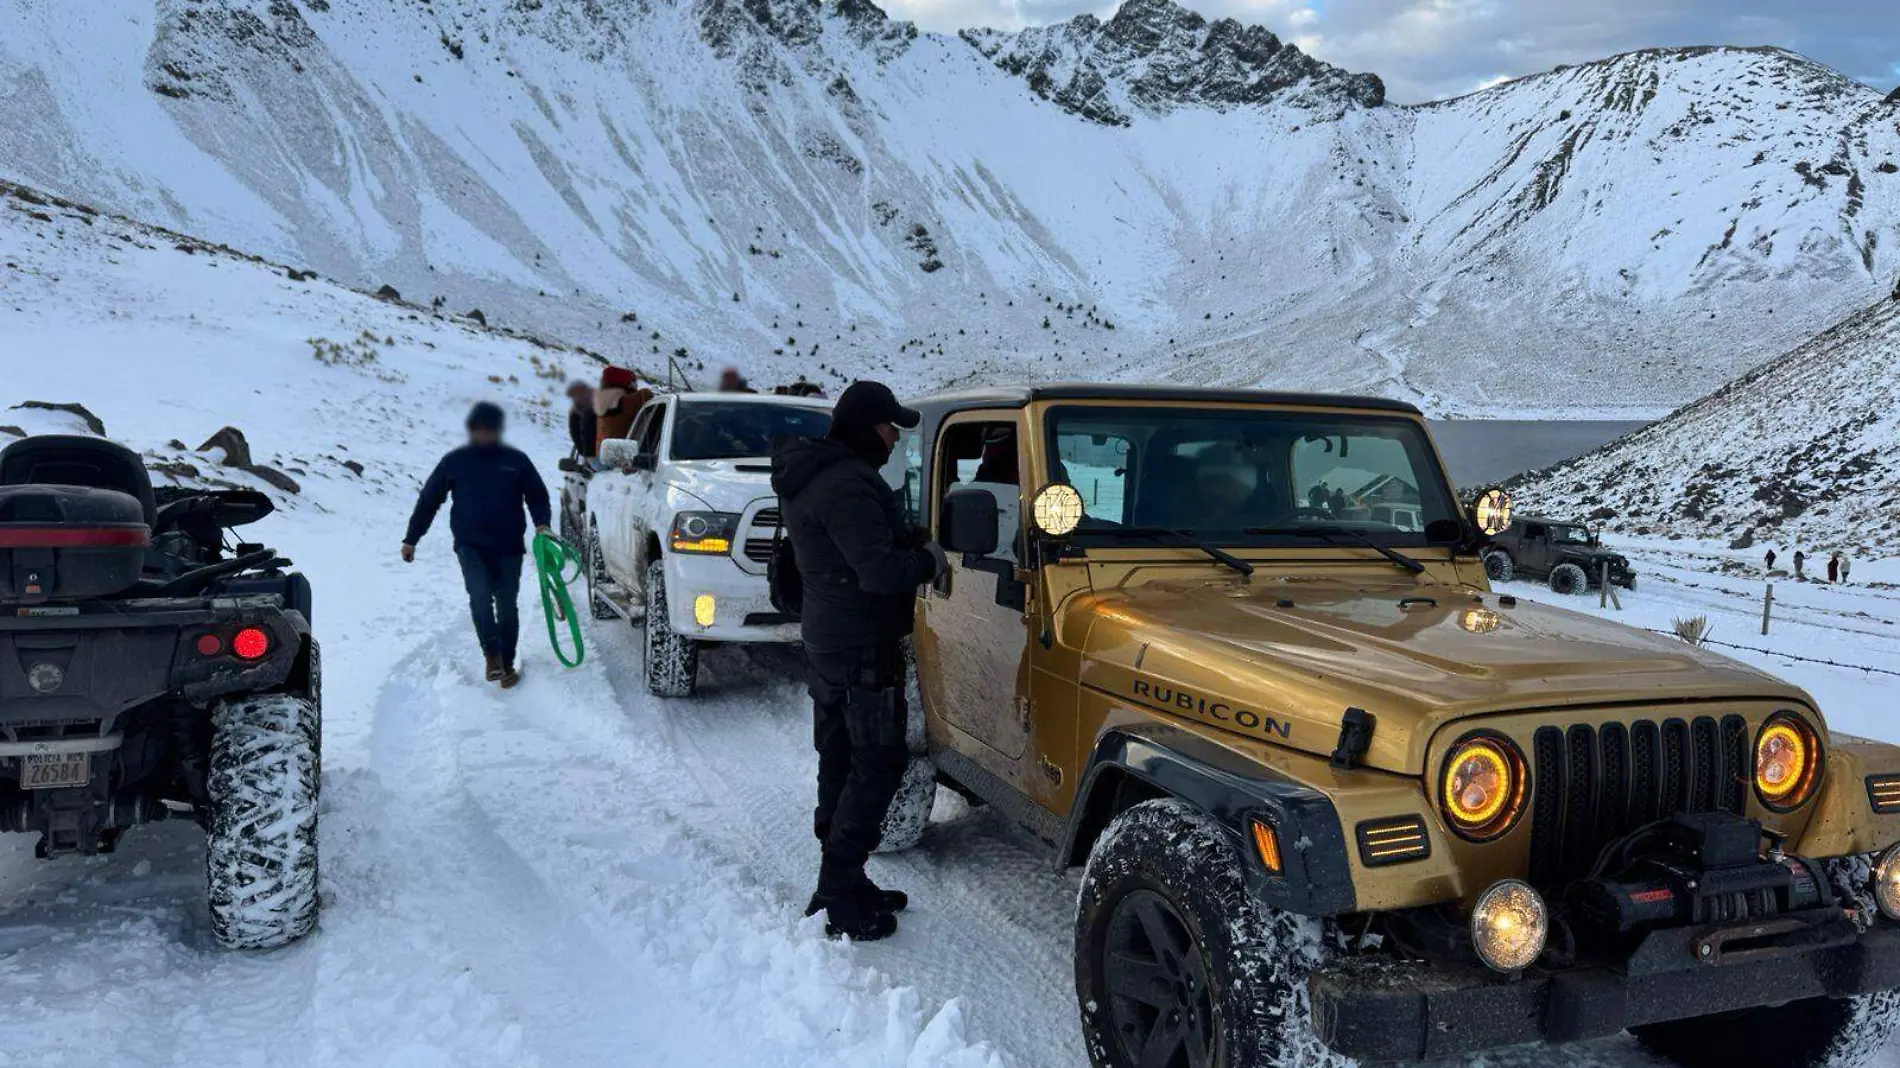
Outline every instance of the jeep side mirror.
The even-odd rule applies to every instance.
[[[638,443],[630,439],[612,438],[602,442],[599,449],[599,458],[603,465],[609,468],[625,471],[633,470],[640,455]]]
[[[940,528],[942,545],[948,551],[986,557],[995,553],[998,547],[999,510],[995,497],[982,489],[961,489],[949,493],[945,498]]]

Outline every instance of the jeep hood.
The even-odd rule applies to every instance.
[[[1813,706],[1801,690],[1747,666],[1633,627],[1523,601],[1505,608],[1499,597],[1462,586],[1414,583],[1259,582],[1156,580],[1075,596],[1064,608],[1064,632],[1082,636],[1082,683],[1129,702],[1319,754],[1333,752],[1345,708],[1363,708],[1377,719],[1365,764],[1396,772],[1421,775],[1433,734],[1449,723],[1507,712],[1609,704],[1655,705],[1702,699],[1773,699]]]

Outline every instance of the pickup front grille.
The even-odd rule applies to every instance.
[[[743,551],[747,559],[757,563],[769,563],[772,557],[774,549],[774,543],[772,539],[749,539],[744,542]]]
[[[1533,737],[1530,881],[1541,890],[1555,890],[1588,873],[1604,846],[1638,827],[1678,812],[1722,811],[1741,814],[1745,806],[1748,780],[1747,726],[1742,717],[1731,715],[1718,720],[1708,716],[1606,724],[1600,729],[1587,724],[1540,728]]]
[[[778,527],[781,522],[779,509],[775,508],[763,508],[755,514],[752,521],[753,527]]]

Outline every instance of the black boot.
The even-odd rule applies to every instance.
[[[896,933],[897,921],[895,915],[867,907],[863,901],[853,895],[826,901],[826,930],[827,937],[836,938],[847,937],[854,941],[868,942],[884,939]]]
[[[897,890],[887,890],[879,887],[866,876],[862,881],[859,891],[860,900],[876,911],[887,913],[903,912],[908,907],[908,897],[905,892]]]

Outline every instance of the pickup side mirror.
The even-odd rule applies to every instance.
[[[952,492],[945,497],[941,526],[942,546],[949,551],[983,557],[992,555],[997,551],[999,511],[995,497],[982,489],[960,489]]]
[[[637,442],[629,439],[614,438],[603,441],[599,449],[599,460],[607,467],[624,471],[634,469],[641,455]]]
[[[585,470],[581,462],[573,456],[561,457],[557,464],[558,469],[565,473],[579,473]]]

